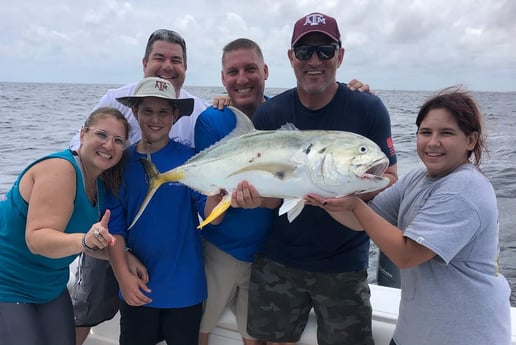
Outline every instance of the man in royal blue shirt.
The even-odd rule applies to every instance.
[[[228,209],[221,224],[217,225],[209,225],[203,228],[205,265],[208,288],[208,297],[204,305],[204,312],[200,328],[199,345],[207,345],[209,334],[215,327],[224,311],[229,307],[235,312],[238,330],[242,336],[245,345],[255,345],[264,343],[249,335],[246,331],[249,282],[252,262],[256,253],[263,251],[263,245],[269,231],[275,210],[267,207],[260,207],[255,209],[232,208]],[[254,41],[242,37],[227,44],[223,49],[221,79],[231,100],[232,105],[251,118],[256,111],[269,97],[264,96],[265,81],[268,77],[268,68],[264,61],[261,49]],[[222,111],[215,108],[208,108],[200,114],[195,127],[195,146],[197,151],[201,151],[223,138],[235,128],[236,118],[232,111],[226,107]],[[349,86],[366,91],[369,87],[353,79]]]

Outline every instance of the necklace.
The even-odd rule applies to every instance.
[[[85,173],[80,156],[77,151],[72,151],[75,160],[81,172],[82,179],[83,185],[86,195],[93,206],[98,206],[97,198],[98,192],[98,181],[97,179],[92,183],[87,184],[86,181]]]
[[[77,151],[72,151],[73,156],[81,173],[82,183],[86,196],[89,200],[93,207],[97,208],[98,220],[102,219],[101,218],[101,201],[98,197],[98,193],[100,189],[98,184],[101,183],[98,178],[95,180],[94,187],[87,188],[84,173],[84,171],[80,157]]]

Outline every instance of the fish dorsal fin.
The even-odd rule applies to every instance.
[[[234,129],[224,137],[205,148],[187,161],[187,163],[193,160],[197,159],[208,152],[210,148],[221,144],[233,138],[238,137],[245,134],[256,131],[256,130],[252,122],[248,116],[238,109],[231,106],[226,107],[231,110],[235,116],[236,121]]]
[[[277,130],[282,131],[298,131],[299,129],[292,123],[285,123]]]
[[[227,107],[234,113],[236,120],[235,128],[223,139],[236,137],[252,132],[256,130],[250,118],[244,113],[238,109],[232,106]]]

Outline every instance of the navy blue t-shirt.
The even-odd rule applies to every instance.
[[[264,249],[264,254],[274,260],[292,267],[315,272],[346,272],[367,269],[369,254],[369,238],[365,232],[354,231],[337,222],[320,207],[306,206],[301,213],[291,224],[285,215],[281,216],[276,215]],[[339,130],[357,133],[369,138],[377,143],[390,160],[390,165],[396,164],[396,154],[392,143],[390,117],[382,101],[376,96],[368,93],[349,90],[345,84],[340,84],[336,94],[329,104],[318,110],[311,110],[303,106],[299,100],[296,89],[290,89],[272,98],[260,106],[252,119],[256,129],[269,130],[277,129],[287,123],[291,123],[301,130],[315,129],[324,130]]]

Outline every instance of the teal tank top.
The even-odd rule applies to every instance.
[[[21,172],[14,184],[0,203],[0,302],[42,303],[46,303],[58,297],[66,288],[69,277],[69,266],[77,255],[56,259],[38,255],[32,254],[28,248],[25,239],[25,227],[28,209],[28,205],[21,196],[19,190],[19,183],[21,178],[31,166],[43,160],[51,158],[61,158],[67,160],[74,166],[76,173],[76,197],[74,201],[74,210],[65,230],[65,233],[84,233],[88,231],[92,224],[98,221],[100,212],[100,204],[104,199],[103,183],[97,180],[97,207],[92,205],[86,195],[81,169],[70,149],[59,152],[48,155],[32,163]],[[59,186],[56,186],[56,192],[59,192]]]

